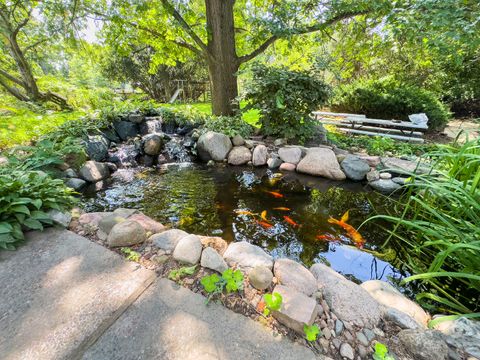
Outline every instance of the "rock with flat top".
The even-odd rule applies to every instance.
[[[224,254],[224,258],[230,266],[236,265],[244,269],[249,269],[258,266],[264,266],[272,270],[273,264],[273,258],[269,255],[262,249],[245,241],[235,242],[230,244]]]
[[[285,258],[281,259],[277,259],[274,264],[274,274],[280,284],[301,292],[310,297],[317,289],[317,283],[315,278],[311,272],[299,263],[290,259]]]
[[[369,185],[374,189],[380,192],[385,194],[389,194],[392,193],[401,188],[401,186],[394,182],[390,179],[381,179],[369,182]]]
[[[370,167],[366,160],[363,159],[358,156],[354,155],[347,155],[341,163],[341,167],[347,178],[356,181],[361,181],[365,179],[366,174],[370,171]]]
[[[280,322],[286,326],[302,334],[304,333],[304,325],[312,325],[318,313],[318,307],[316,301],[302,293],[288,287],[281,285],[277,285],[274,289],[272,293],[279,293],[282,297],[282,302],[280,310],[273,310],[272,315]]]
[[[283,147],[278,150],[278,154],[279,156],[284,162],[289,163],[296,165],[300,162],[302,155],[302,150],[298,147]]]
[[[320,176],[335,180],[345,180],[346,176],[342,171],[333,151],[329,149],[317,147],[318,148],[309,148],[304,158],[297,164],[297,172],[303,173],[316,176]]]
[[[176,229],[171,229],[151,236],[149,239],[155,246],[163,250],[168,251],[173,251],[177,245],[181,238],[188,236],[188,233],[182,230]]]
[[[181,238],[174,250],[173,254],[173,258],[179,262],[194,265],[198,263],[200,259],[202,251],[202,246],[200,238],[195,235],[191,234]]]
[[[427,173],[431,170],[427,165],[423,164],[413,161],[391,157],[381,157],[381,163],[385,169],[387,169],[394,173],[399,174],[410,174],[414,173],[419,174],[423,174]]]

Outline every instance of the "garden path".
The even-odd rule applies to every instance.
[[[80,236],[65,230],[50,229],[43,232],[32,232],[28,234],[28,243],[14,252],[0,253],[0,351],[3,360],[26,359],[129,359],[226,359],[311,359],[316,358],[311,351],[284,338],[275,337],[260,324],[215,304],[206,307],[203,297],[177,285],[169,280],[157,278],[154,272],[147,270],[132,262],[127,262],[120,256]]]

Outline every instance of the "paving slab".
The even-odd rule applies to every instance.
[[[28,242],[15,252],[0,252],[0,359],[5,360],[15,360],[74,359],[98,338],[155,279],[154,273],[141,267],[135,263],[125,261],[117,254],[67,230],[49,229],[43,232],[32,232],[27,235]]]
[[[174,360],[206,360],[219,359],[223,360],[268,359],[296,360],[319,359],[309,349],[280,336],[275,337],[259,323],[229,310],[220,305],[212,303],[206,306],[204,297],[165,279],[159,279],[142,294],[83,356],[85,360],[135,360],[151,359]]]

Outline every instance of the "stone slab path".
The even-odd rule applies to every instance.
[[[215,304],[205,306],[203,297],[177,285],[169,280],[156,278],[155,274],[84,238],[66,230],[50,229],[42,233],[33,232],[28,235],[28,242],[16,251],[0,253],[0,352],[2,360],[85,359],[183,359],[303,359],[315,359],[311,351],[284,338],[275,337],[260,324]]]

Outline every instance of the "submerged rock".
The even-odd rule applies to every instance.
[[[242,268],[247,269],[252,268],[256,266],[264,266],[271,269],[273,265],[273,258],[269,255],[262,249],[245,241],[235,242],[230,244],[224,254],[224,258],[229,265],[236,265]]]
[[[370,170],[369,164],[358,156],[352,155],[347,155],[341,163],[341,167],[347,178],[356,181],[360,181],[364,180],[366,175]]]
[[[210,131],[200,136],[197,143],[197,150],[200,158],[204,161],[212,160],[217,161],[223,161],[226,157],[232,147],[232,144],[229,137],[223,134],[211,131]]]
[[[306,156],[301,160],[297,166],[297,170],[298,172],[316,176],[322,176],[334,180],[344,180],[346,177],[342,171],[334,153],[332,150],[325,148],[309,148],[307,151]]]
[[[243,146],[235,146],[230,152],[228,156],[228,163],[232,165],[243,165],[247,163],[252,159],[252,155],[250,151],[247,147]]]

